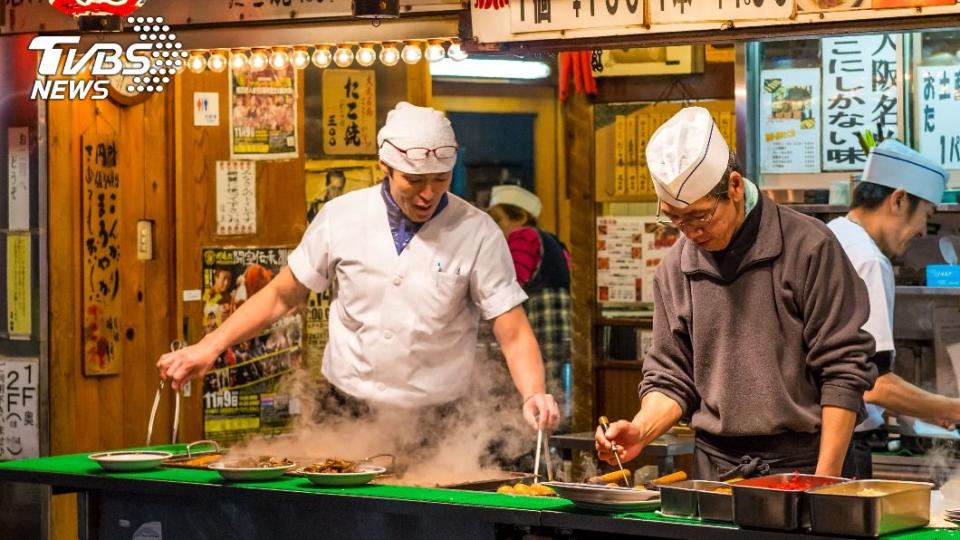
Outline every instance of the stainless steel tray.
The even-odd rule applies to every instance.
[[[727,485],[719,482],[696,480],[687,480],[664,485],[659,487],[661,498],[661,513],[668,515],[686,517],[698,517],[700,514],[698,500],[698,491],[713,489]]]
[[[809,506],[805,493],[809,489],[835,484],[846,481],[840,478],[790,473],[760,477],[741,481],[733,485],[733,520],[740,527],[786,530],[793,530],[810,527]],[[787,482],[795,478],[806,484],[807,489],[790,490],[778,489],[773,487]]]
[[[660,507],[660,498],[661,494],[655,491],[616,487],[610,487],[587,484],[556,482],[546,482],[542,484],[555,490],[560,497],[570,500],[577,506],[592,510],[617,513],[624,512],[633,512],[654,510]]]
[[[862,536],[873,537],[928,525],[930,517],[930,493],[933,485],[928,483],[878,480],[858,480],[811,490],[808,494],[811,513],[811,530],[816,533],[850,536]],[[863,493],[868,489],[875,494]]]
[[[697,492],[698,505],[701,519],[707,520],[733,522],[733,504],[732,485],[726,484],[722,484],[716,487]],[[721,487],[732,491],[722,492],[715,491]]]

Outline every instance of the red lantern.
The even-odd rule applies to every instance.
[[[81,31],[120,31],[122,18],[126,17],[144,5],[146,0],[49,0],[50,4],[56,9],[66,14],[71,15],[78,19]]]

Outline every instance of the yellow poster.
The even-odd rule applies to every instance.
[[[375,72],[371,70],[328,69],[323,71],[322,80],[323,117],[324,127],[323,152],[327,155],[371,155],[377,153],[376,134],[376,87]]]
[[[32,285],[31,266],[31,238],[29,233],[16,234],[12,232],[7,238],[7,286],[8,334],[11,339],[29,339],[32,331],[32,306],[31,289]]]

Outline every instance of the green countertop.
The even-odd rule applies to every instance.
[[[366,498],[385,499],[538,512],[593,513],[581,510],[565,499],[550,497],[527,497],[485,492],[433,488],[368,484],[363,486],[346,488],[319,487],[300,477],[285,476],[273,481],[233,483],[224,481],[215,471],[165,467],[148,471],[127,473],[107,472],[85,454],[73,454],[26,460],[0,462],[0,481],[5,480],[5,473],[37,473],[36,483],[70,487],[68,482],[55,481],[44,475],[62,475],[104,479],[203,485],[242,490],[273,490]],[[663,516],[655,512],[611,514],[613,519],[631,519],[688,525],[704,525],[700,520]],[[894,539],[929,539],[954,538],[960,540],[960,529],[921,529],[887,536]],[[181,454],[185,452],[185,445],[152,446],[148,449]],[[731,524],[709,522],[709,527],[736,528]],[[24,481],[21,474],[16,481]]]

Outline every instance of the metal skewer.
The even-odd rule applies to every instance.
[[[611,441],[611,450],[615,458],[622,476],[624,483],[626,487],[630,487],[629,481],[622,465],[621,461],[617,452],[617,445]],[[605,433],[609,427],[609,420],[604,416],[600,416],[599,421],[600,425]]]
[[[536,483],[539,476],[539,470],[540,458],[542,446],[543,430],[538,428],[537,440],[537,444],[535,454],[534,479],[534,483]]]

